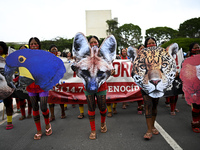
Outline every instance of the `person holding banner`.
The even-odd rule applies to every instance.
[[[41,109],[44,119],[46,127],[46,135],[48,136],[52,134],[52,129],[51,125],[49,121],[49,110],[47,106],[48,96],[49,91],[45,91],[41,89],[39,85],[36,85],[34,81],[33,83],[28,86],[27,86],[26,90],[27,90],[29,95],[33,110],[33,116],[35,124],[37,129],[37,133],[34,135],[34,139],[36,140],[40,140],[42,136],[41,124],[40,121],[39,106],[38,102],[40,101],[40,105]],[[35,50],[40,50],[41,48],[40,40],[36,37],[31,37],[28,44],[30,49]]]
[[[50,122],[55,120],[54,108],[55,104],[51,103],[49,103],[50,112],[51,112]],[[58,52],[58,49],[56,45],[51,45],[49,49],[50,52],[57,56]],[[66,118],[64,106],[64,104],[60,104],[61,112],[61,119],[62,119]]]
[[[127,49],[123,48],[122,50],[121,48],[121,59],[129,59],[128,55],[127,54]],[[129,105],[125,102],[123,102],[122,108],[125,109],[127,108],[125,107]],[[114,109],[116,109],[116,105],[115,108]],[[113,111],[114,111],[115,110],[113,110]]]

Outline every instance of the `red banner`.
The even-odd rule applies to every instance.
[[[131,76],[132,65],[130,61],[128,60],[117,60],[113,62],[113,66],[115,69],[115,75],[110,77],[106,82],[107,82],[108,87],[107,94],[106,99],[107,97],[107,103],[112,103],[123,102],[134,101],[143,100],[140,90],[139,85],[138,87]],[[79,78],[75,76],[73,71],[71,70],[69,62],[68,64],[66,63],[65,65],[67,72],[63,79],[62,80],[64,83],[58,86],[53,88],[53,90],[49,91],[49,96],[48,103],[55,103],[59,104],[63,103],[70,104],[85,104],[87,103],[86,98],[83,91],[83,84]]]

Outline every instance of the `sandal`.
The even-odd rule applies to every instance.
[[[112,112],[108,112],[107,117],[112,117]]]
[[[55,117],[50,117],[49,121],[51,122],[55,120]]]
[[[126,109],[126,105],[125,103],[122,107],[122,109]]]
[[[18,108],[16,113],[21,113],[21,110],[19,109]]]
[[[46,129],[46,135],[48,136],[52,134],[52,130],[50,122],[49,124],[49,129]]]
[[[27,116],[22,116],[18,119],[20,120],[24,120],[26,117]]]
[[[33,117],[32,116],[30,113],[27,117],[28,119]]]
[[[170,107],[170,103],[166,102],[165,101],[166,107],[170,108],[168,107]]]
[[[193,132],[198,133],[200,133],[200,123],[198,122],[192,122],[191,124]]]
[[[9,130],[13,128],[13,124],[10,124],[6,125],[6,130]]]
[[[174,112],[170,112],[171,115],[174,116],[177,114]]]
[[[141,115],[142,115],[142,111],[138,111],[138,114]]]
[[[91,132],[90,137],[89,135],[89,139],[94,140],[96,139],[96,133]]]
[[[152,129],[152,133],[155,135],[158,135],[159,133],[159,131],[155,128],[156,129]]]
[[[78,117],[78,119],[83,119],[84,118],[84,114],[80,114]]]
[[[141,107],[140,105],[137,109],[139,115],[142,115],[143,109],[142,105]]]
[[[61,119],[63,119],[67,117],[65,115],[61,115]]]
[[[117,114],[116,108],[113,108],[113,114]]]
[[[198,133],[200,133],[200,129],[198,128],[192,128],[193,132]]]
[[[106,121],[103,126],[103,128],[101,125],[101,133],[106,133],[107,131]]]
[[[34,136],[34,140],[40,140],[42,135],[43,134],[35,134]]]
[[[179,110],[177,109],[175,109],[175,112],[179,112]]]
[[[144,135],[144,139],[149,140],[152,138],[152,133],[147,133]]]

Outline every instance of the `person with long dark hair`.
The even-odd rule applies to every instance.
[[[107,83],[104,81],[108,78],[106,78],[106,73],[108,73],[107,77],[114,74],[114,69],[110,69],[113,67],[111,65],[107,66],[104,57],[100,57],[103,55],[106,57],[109,62],[113,62],[113,56],[115,57],[112,50],[116,49],[116,42],[113,36],[108,37],[110,40],[107,39],[102,47],[104,47],[103,48],[99,50],[98,45],[99,47],[99,41],[97,37],[95,36],[89,36],[88,41],[82,33],[78,33],[75,37],[74,39],[73,54],[74,52],[75,61],[74,65],[71,66],[73,71],[75,71],[78,76],[84,78],[82,78],[86,84],[84,84],[83,90],[86,97],[88,109],[88,113],[91,130],[91,132],[89,136],[89,139],[94,140],[96,139],[96,135],[95,116],[96,103],[95,99],[97,99],[97,102],[101,117],[101,130],[100,128],[101,133],[105,133],[107,132],[107,128],[105,120],[106,120],[106,115],[107,111],[106,104],[106,95],[108,87],[107,88]],[[85,64],[83,65],[88,65],[89,69],[87,70],[83,70],[79,67],[77,67],[78,62],[82,62]],[[106,50],[112,53],[112,56],[105,56],[105,52]],[[104,70],[108,69],[110,71],[109,72],[100,71],[100,67],[102,67],[105,66]],[[84,51],[83,46],[86,46],[91,51]],[[82,58],[83,58],[88,55],[89,55],[86,62],[81,59]],[[98,84],[95,79],[95,77],[98,81],[99,79]],[[100,88],[98,85],[100,81]],[[89,79],[88,83],[86,80]],[[81,56],[79,55],[81,52]],[[96,60],[97,62],[93,61]],[[89,45],[86,44],[89,43]],[[81,39],[83,40],[78,40]],[[112,41],[114,42],[109,42]]]
[[[191,124],[193,132],[198,133],[200,133],[200,104],[195,103],[193,101],[188,103],[193,103],[191,104],[192,108],[192,120]],[[191,57],[195,55],[200,54],[200,47],[199,43],[195,42],[194,42],[190,44],[189,47],[189,53],[188,57]]]
[[[33,81],[33,83],[28,86],[27,86],[26,90],[27,90],[30,97],[30,99],[33,109],[33,116],[35,124],[37,129],[37,133],[34,135],[34,139],[37,140],[41,139],[42,135],[41,125],[40,120],[39,107],[39,103],[38,103],[40,100],[40,106],[44,119],[46,127],[46,133],[44,133],[48,136],[52,134],[52,130],[51,125],[49,121],[49,110],[47,106],[48,96],[49,91],[45,91],[41,89],[39,85],[36,85]],[[31,37],[28,44],[30,49],[35,50],[39,50],[41,49],[41,45],[40,40],[36,37]]]
[[[155,128],[154,124],[156,119],[157,113],[157,107],[159,99],[160,98],[153,98],[151,97],[141,89],[142,97],[143,95],[144,104],[145,116],[148,130],[147,131],[145,135],[144,136],[145,139],[151,139],[153,133],[155,135],[159,134],[159,131]],[[156,46],[157,46],[156,40],[152,37],[150,37],[146,39],[144,45],[145,48]]]

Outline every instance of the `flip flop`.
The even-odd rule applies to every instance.
[[[51,118],[51,116],[49,120],[51,122],[55,120],[55,117]]]
[[[84,117],[84,115],[80,114],[78,117],[78,119],[83,119]]]
[[[89,139],[94,140],[96,139],[96,133],[92,133],[92,131],[89,137]]]
[[[170,112],[171,115],[174,116],[177,114],[174,112]]]
[[[159,133],[159,131],[155,128],[156,129],[152,129],[152,133],[155,135],[158,135]]]
[[[18,119],[20,120],[24,120],[26,117],[27,116],[22,116]]]
[[[62,119],[66,118],[66,116],[64,115],[62,115],[61,118]]]
[[[35,134],[34,136],[34,140],[40,140],[42,135],[43,134]]]
[[[112,115],[113,117],[112,112],[108,112],[107,117],[112,117]]]
[[[49,129],[46,129],[46,135],[48,136],[52,134],[52,130],[50,122],[49,125],[50,126]],[[49,133],[49,131],[50,131],[50,132]]]
[[[144,139],[149,140],[152,138],[152,133],[147,133],[144,135]]]
[[[6,125],[6,130],[9,130],[13,128],[13,124],[10,124]]]
[[[33,117],[32,116],[30,113],[27,117],[28,119]]]

